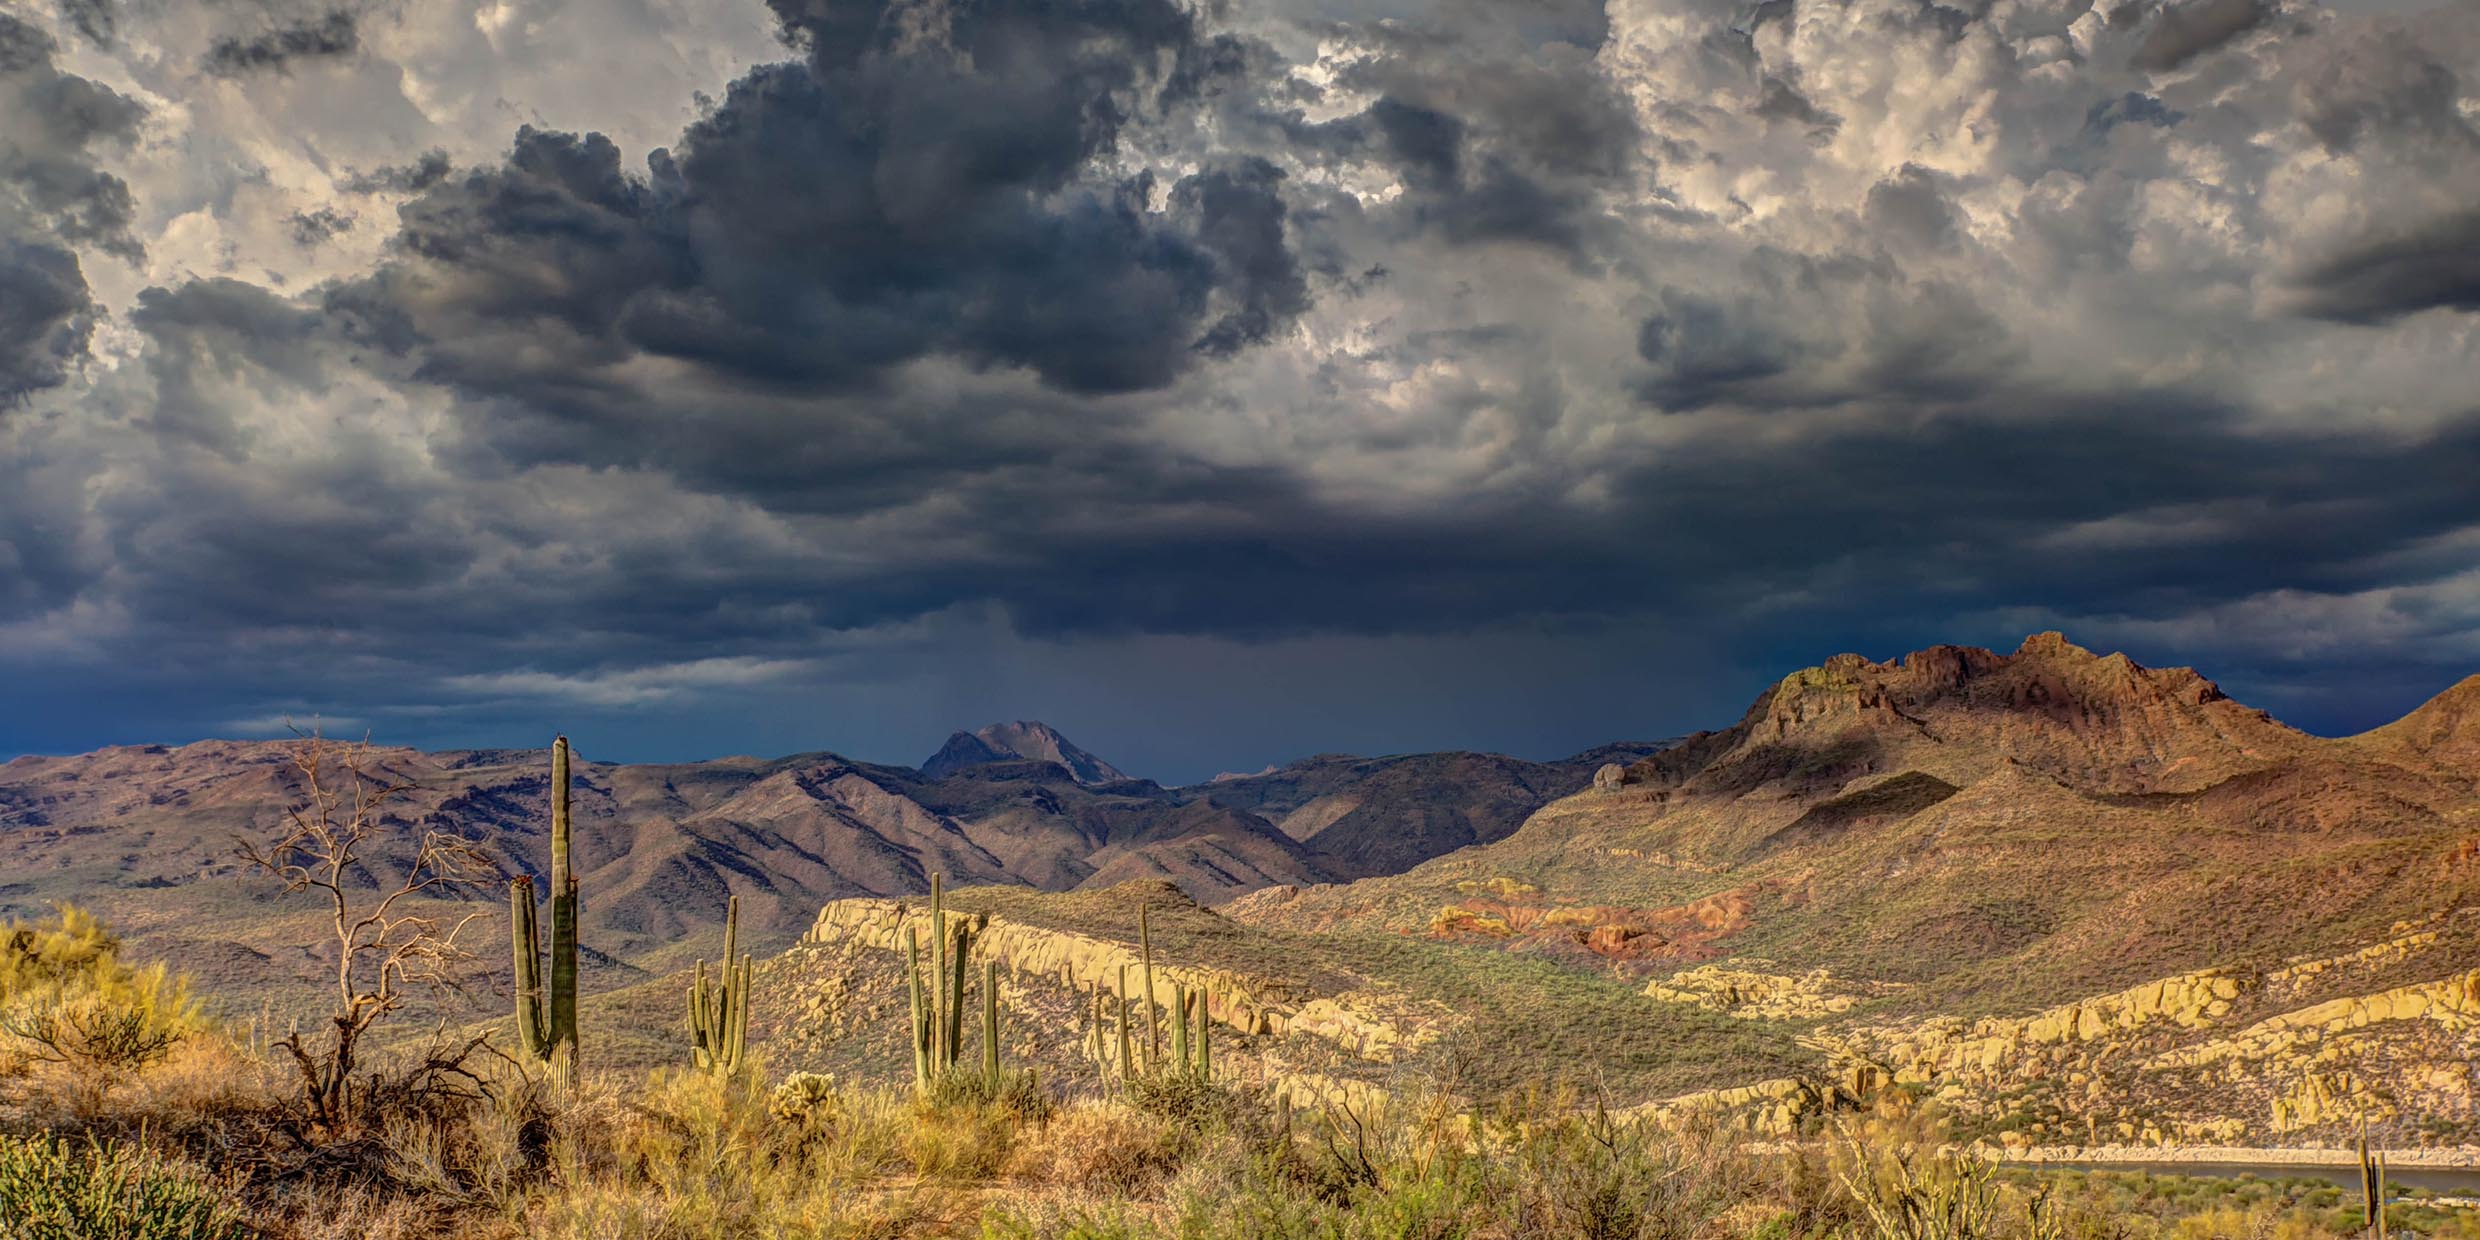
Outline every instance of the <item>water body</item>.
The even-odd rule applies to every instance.
[[[2357,1165],[2334,1165],[2197,1162],[2073,1162],[2056,1162],[2015,1164],[2040,1169],[2224,1178],[2251,1177],[2264,1180],[2303,1180],[2320,1181],[2356,1191],[2360,1183]],[[2387,1167],[2387,1182],[2395,1187],[2417,1187],[2441,1194],[2480,1197],[2480,1168]]]

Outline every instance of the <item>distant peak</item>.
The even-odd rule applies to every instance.
[[[2015,653],[2019,656],[2067,656],[2092,658],[2092,651],[2071,642],[2062,632],[2052,630],[2036,633],[2026,637]]]
[[[1047,723],[1023,720],[988,725],[971,733],[957,732],[920,768],[927,777],[940,778],[971,767],[1011,761],[1049,762],[1063,767],[1078,783],[1095,785],[1119,782],[1132,778],[1073,742]]]

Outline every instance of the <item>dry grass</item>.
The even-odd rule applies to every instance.
[[[1545,1087],[1504,1093],[1487,1106],[1412,1087],[1368,1111],[1279,1112],[1254,1090],[1217,1083],[1132,1090],[1127,1097],[1055,1099],[1021,1077],[992,1092],[961,1076],[930,1092],[800,1074],[772,1081],[763,1062],[734,1079],[679,1068],[593,1074],[558,1088],[488,1051],[404,1053],[375,1065],[344,1123],[313,1122],[289,1067],[234,1031],[197,1024],[160,1055],[113,1068],[99,1086],[92,1061],[25,1054],[23,1035],[0,1035],[0,1235],[50,1240],[258,1235],[270,1240],[824,1240],[956,1236],[998,1240],[1809,1240],[2312,1240],[2355,1230],[2351,1206],[2327,1188],[1988,1174],[1949,1146],[1937,1113],[1892,1102],[1795,1143],[1761,1148],[1728,1131],[1670,1126],[1606,1109],[1595,1094]],[[73,934],[42,960],[15,962],[19,990],[55,997],[127,975]],[[2422,1234],[2480,1239],[2472,1214],[2407,1202],[2397,1214]],[[26,1232],[38,1205],[69,1222]],[[225,1232],[183,1230],[182,1217],[208,1218]]]
[[[1761,1149],[1725,1132],[1669,1128],[1596,1108],[1589,1097],[1542,1092],[1474,1112],[1421,1096],[1401,1098],[1383,1114],[1296,1115],[1287,1131],[1256,1098],[1237,1092],[1219,1106],[1159,1114],[1118,1099],[1070,1099],[1039,1118],[997,1102],[917,1100],[910,1089],[809,1081],[791,1107],[756,1072],[734,1081],[686,1070],[600,1075],[559,1090],[504,1069],[479,1093],[366,1116],[359,1138],[322,1143],[286,1121],[288,1076],[241,1045],[211,1036],[136,1074],[98,1114],[77,1114],[57,1073],[29,1073],[0,1086],[0,1132],[48,1131],[212,1185],[246,1223],[271,1240],[489,1240],[542,1235],[602,1240],[963,1236],[1076,1240],[1313,1240],[1648,1240],[1678,1238],[1913,1240],[1880,1222],[1889,1203],[1942,1189],[1956,1165],[1933,1112],[1896,1107],[1848,1122],[1845,1136]],[[1952,1240],[2296,1240],[2349,1234],[2350,1205],[2316,1190],[2126,1187],[2087,1176],[2046,1182],[2001,1174]],[[2427,1235],[2480,1236],[2465,1215],[2407,1210]],[[2035,1229],[2029,1207],[2037,1193],[2050,1203],[2049,1226]]]

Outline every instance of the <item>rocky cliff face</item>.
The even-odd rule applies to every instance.
[[[1888,1080],[1927,1089],[2010,1145],[2339,1143],[2365,1122],[2400,1139],[2475,1135],[2472,1057],[2480,1048],[2480,972],[2470,968],[2480,937],[2471,917],[2457,915],[2434,927],[2404,927],[2385,940],[2339,955],[2295,960],[2270,968],[2219,968],[2176,975],[2019,1017],[1854,1026],[1837,1048],[1845,1060],[1867,1065]]]

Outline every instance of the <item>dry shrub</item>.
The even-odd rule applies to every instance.
[[[507,1229],[482,1226],[479,1220],[461,1220],[453,1224],[425,1202],[390,1191],[360,1186],[345,1186],[289,1194],[260,1206],[251,1221],[270,1240],[439,1240],[446,1235],[461,1240],[479,1240],[511,1234]]]
[[[925,1104],[916,1108],[910,1129],[903,1136],[903,1150],[916,1175],[926,1180],[988,1180],[1004,1168],[1023,1122],[1013,1110],[1002,1106],[941,1106]]]
[[[1122,1106],[1105,1103],[1084,1103],[1063,1108],[1042,1131],[1028,1135],[1011,1154],[1006,1167],[1009,1178],[1022,1182],[1068,1188],[1091,1194],[1121,1199],[1151,1196],[1179,1168],[1184,1144],[1178,1133],[1163,1121]]]
[[[33,924],[11,923],[0,931],[0,1077],[45,1077],[49,1092],[67,1102],[74,1118],[85,1119],[100,1114],[110,1093],[133,1076],[173,1054],[184,1042],[209,1031],[186,977],[171,974],[161,963],[141,970],[120,961],[120,941],[82,909],[64,903],[51,920]]]

